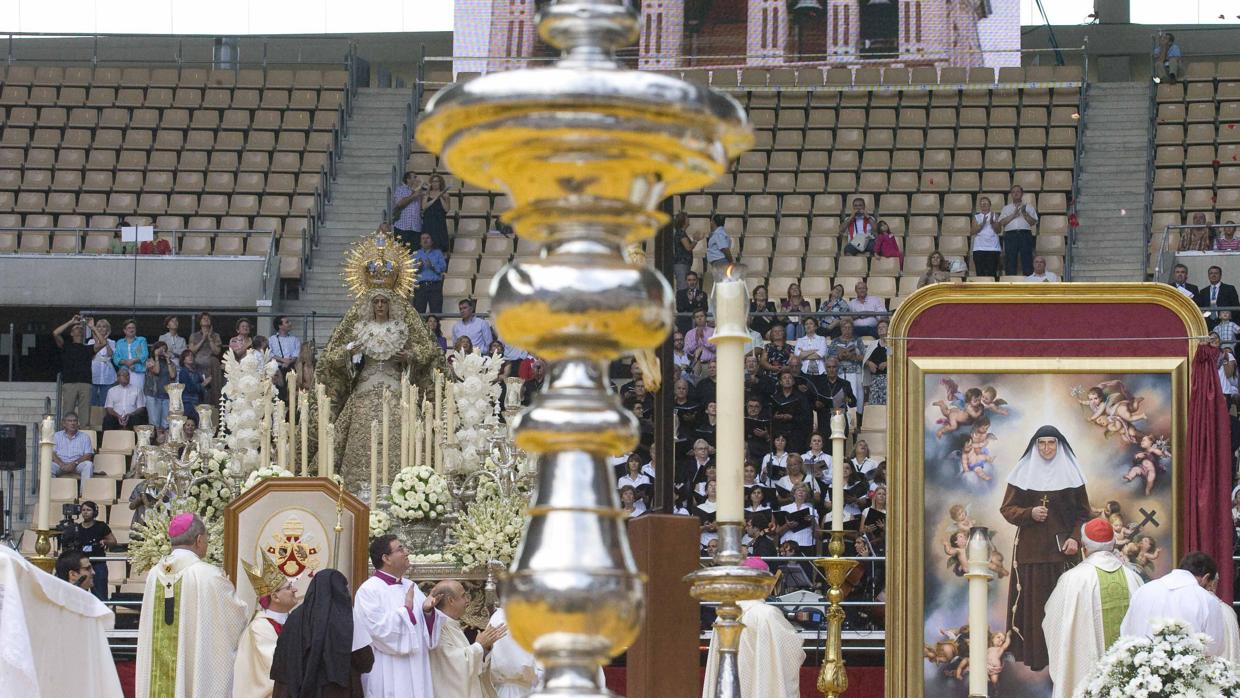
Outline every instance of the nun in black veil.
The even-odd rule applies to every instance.
[[[275,648],[271,673],[274,684],[273,698],[362,698],[361,674],[370,672],[374,660],[369,637],[364,628],[354,627],[351,597],[345,577],[339,571],[329,568],[316,572],[301,604],[289,616]]]

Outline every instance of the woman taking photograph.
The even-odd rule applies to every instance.
[[[204,403],[206,385],[210,382],[210,376],[204,376],[197,366],[194,353],[187,349],[180,354],[180,364],[176,381],[185,386],[182,393],[183,411],[187,418],[198,424],[197,406]]]
[[[169,397],[166,391],[166,386],[177,379],[177,369],[172,358],[168,353],[166,344],[158,340],[151,348],[151,357],[145,362],[146,378],[143,389],[147,411],[148,423],[156,428],[158,438],[162,439],[165,435],[168,427]]]
[[[222,351],[224,346],[220,336],[213,328],[213,319],[210,313],[204,312],[198,316],[198,330],[191,335],[188,342],[188,349],[195,353],[195,364],[200,372],[211,380],[203,382],[207,387],[205,395],[206,401],[213,405],[218,404],[223,380],[221,360]]]

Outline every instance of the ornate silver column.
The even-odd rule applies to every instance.
[[[652,348],[664,340],[672,325],[673,292],[658,272],[625,262],[622,247],[648,239],[667,218],[655,208],[668,195],[699,189],[723,174],[730,160],[753,143],[740,105],[729,97],[666,75],[622,70],[612,53],[638,36],[637,18],[623,0],[561,0],[546,7],[538,18],[541,38],[563,51],[563,58],[549,67],[491,74],[446,88],[434,97],[416,132],[418,139],[466,183],[511,194],[513,207],[504,217],[522,237],[542,244],[538,256],[516,260],[497,275],[491,286],[493,318],[503,338],[551,362],[545,389],[515,421],[516,445],[536,458],[538,469],[530,522],[502,591],[512,637],[535,654],[547,671],[538,696],[608,696],[598,681],[598,667],[627,648],[637,635],[644,610],[642,581],[632,558],[606,456],[631,450],[638,438],[636,419],[622,407],[606,381],[606,363],[625,353]],[[674,464],[662,464],[665,477],[673,477]]]

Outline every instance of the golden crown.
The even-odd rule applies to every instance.
[[[380,288],[387,289],[408,299],[416,283],[417,266],[407,248],[396,240],[390,233],[381,230],[364,237],[352,246],[346,255],[342,276],[345,283],[354,297],[359,298],[371,289]]]
[[[258,597],[267,596],[282,588],[289,580],[265,552],[260,551],[261,561],[261,568],[242,560],[242,566],[255,592]]]

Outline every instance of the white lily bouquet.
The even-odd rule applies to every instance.
[[[485,482],[479,486],[476,498],[453,528],[451,537],[452,543],[445,552],[463,568],[467,570],[483,566],[494,560],[507,564],[511,562],[520,541],[529,502],[528,493],[519,489],[506,496],[492,483]]]
[[[226,451],[212,450],[208,459],[196,459],[189,468],[193,483],[181,499],[182,511],[195,512],[208,521],[222,516],[227,505],[232,501],[234,493],[227,479],[227,472],[232,458]]]
[[[241,487],[243,493],[249,490],[263,480],[276,477],[293,477],[294,473],[286,469],[275,465],[265,467],[261,467],[251,472]]]
[[[390,493],[390,514],[403,521],[428,521],[440,519],[447,511],[447,506],[450,498],[446,480],[429,466],[411,466],[398,471],[392,483]]]
[[[451,365],[456,381],[449,383],[450,394],[455,403],[459,421],[455,435],[460,456],[449,450],[449,468],[471,473],[481,466],[488,450],[488,430],[484,428],[495,423],[494,405],[500,394],[501,387],[496,381],[504,363],[502,355],[484,355],[476,351],[467,354],[458,350],[451,352]]]
[[[369,538],[372,540],[388,533],[392,527],[392,521],[390,516],[384,511],[376,509],[372,509],[369,513]]]
[[[1180,620],[1163,619],[1153,623],[1151,637],[1121,638],[1104,655],[1087,681],[1083,695],[1087,698],[1209,698],[1240,695],[1240,676],[1235,665],[1222,658],[1207,656],[1205,651],[1209,636],[1194,632]]]

